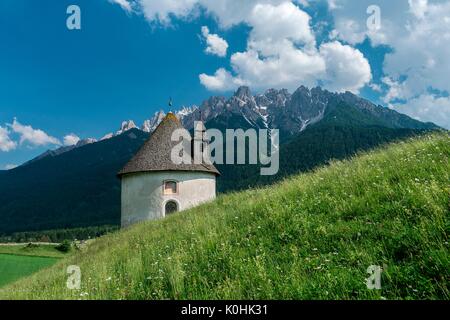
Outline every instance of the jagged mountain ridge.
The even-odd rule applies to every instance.
[[[265,93],[253,96],[248,87],[240,87],[231,98],[219,97],[212,97],[205,101],[198,110],[183,118],[183,124],[188,128],[192,128],[194,121],[201,118],[206,122],[222,115],[227,112],[242,116],[252,125],[257,127],[279,129],[283,134],[292,135],[300,133],[313,124],[320,122],[327,111],[341,103],[355,106],[365,113],[373,116],[379,120],[381,125],[391,128],[430,129],[438,128],[433,123],[423,123],[390,109],[372,103],[349,92],[343,93],[333,93],[318,87],[311,89],[301,86],[292,95],[285,89],[278,90],[269,88]]]

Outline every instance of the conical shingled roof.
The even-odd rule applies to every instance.
[[[171,149],[180,142],[172,142],[171,139],[172,133],[177,129],[184,129],[178,118],[173,113],[169,113],[162,121],[142,147],[138,152],[125,166],[118,174],[119,177],[127,174],[145,172],[168,171],[186,171],[209,172],[218,175],[220,174],[214,165],[202,164],[182,164],[178,165],[173,163],[171,159]]]

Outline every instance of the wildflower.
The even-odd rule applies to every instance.
[[[107,281],[111,281],[112,279],[112,277],[109,277],[105,280]]]

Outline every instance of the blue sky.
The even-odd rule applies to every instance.
[[[389,8],[379,0],[386,22],[377,34],[365,33],[367,13],[363,10],[343,0],[323,1],[250,0],[240,7],[229,0],[179,0],[174,2],[166,0],[57,0],[1,0],[0,5],[0,169],[26,161],[48,149],[57,147],[57,141],[63,143],[66,135],[73,134],[81,138],[100,138],[107,133],[116,131],[123,120],[133,119],[139,125],[160,109],[166,109],[169,97],[173,98],[175,106],[198,104],[213,94],[229,95],[239,84],[250,85],[255,93],[271,87],[294,89],[301,85],[311,86],[320,84],[333,91],[351,90],[371,100],[427,121],[434,120],[437,109],[443,126],[448,126],[448,89],[437,73],[435,79],[432,71],[444,62],[442,56],[430,57],[426,52],[410,65],[418,70],[429,64],[430,71],[419,79],[401,64],[403,51],[413,44],[407,42],[396,48],[395,35],[404,34],[405,21],[421,26],[427,18],[436,19],[437,12],[447,10],[446,1],[426,2],[427,7],[413,11],[406,0],[404,7]],[[67,30],[67,6],[77,4],[81,10],[81,30]],[[274,73],[271,69],[273,65],[281,66]],[[273,14],[286,17],[273,20]],[[432,26],[437,30],[446,26]],[[386,54],[397,53],[386,59]]]

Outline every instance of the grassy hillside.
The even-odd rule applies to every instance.
[[[412,139],[369,154],[361,155],[349,161],[337,162],[308,174],[299,175],[275,186],[223,196],[212,203],[170,217],[164,220],[145,223],[126,230],[105,236],[95,241],[84,251],[67,258],[48,269],[0,290],[0,298],[71,299],[269,299],[449,299],[450,260],[448,238],[450,229],[449,204],[450,140],[448,134],[442,133]],[[79,265],[82,272],[82,287],[79,292],[65,289],[67,265]],[[383,266],[381,290],[368,290],[366,286],[367,268],[371,265]]]

